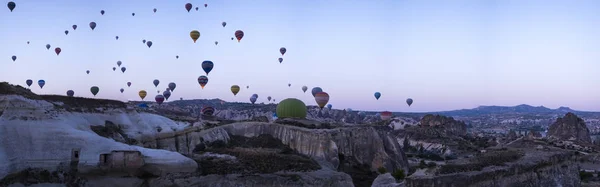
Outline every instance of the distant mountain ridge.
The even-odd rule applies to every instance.
[[[532,114],[536,113],[538,114],[542,113],[549,114],[561,114],[569,112],[578,113],[594,113],[596,112],[584,111],[579,111],[571,109],[572,108],[562,106],[556,109],[552,109],[542,106],[533,106],[525,104],[514,106],[481,106],[471,109],[464,109],[448,111],[434,112],[430,112],[433,113],[446,115],[461,116],[477,115],[492,114]]]

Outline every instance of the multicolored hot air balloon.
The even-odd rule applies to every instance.
[[[120,67],[122,64],[122,62],[121,61],[117,61],[117,65]]]
[[[147,41],[146,44],[149,48],[151,47],[153,43],[151,42],[153,41]]]
[[[153,80],[153,84],[155,85],[156,88],[159,84],[161,82],[157,79]]]
[[[203,75],[201,76],[199,76],[198,79],[198,83],[201,85],[202,89],[203,89],[205,85],[206,85],[208,81],[208,77],[207,77]]]
[[[69,97],[73,97],[74,95],[74,91],[72,90],[68,90],[66,93],[67,96]]]
[[[7,6],[11,12],[13,11],[16,6],[16,3],[15,3],[11,1],[9,2],[8,2]]]
[[[27,79],[26,81],[26,85],[29,87],[32,85],[33,81],[31,79]]]
[[[391,119],[392,115],[392,112],[387,111],[383,111],[382,113],[381,111],[380,118],[385,121],[386,121],[390,119]]]
[[[167,101],[170,96],[171,96],[171,92],[168,90],[167,90],[163,92],[163,96],[164,96]]]
[[[141,92],[140,90],[138,94],[141,99],[144,100],[144,99],[147,95],[147,92],[145,90],[141,90]]]
[[[56,47],[55,49],[55,53],[57,54],[57,57],[61,52],[62,51],[60,47]]]
[[[132,83],[131,82],[127,82],[127,86],[130,87]]]
[[[102,10],[100,11],[101,15],[104,15],[106,13],[104,12],[106,11]]]
[[[91,92],[95,97],[99,91],[99,87],[95,86],[92,86],[90,89]]]
[[[192,30],[190,33],[190,36],[193,40],[195,44],[198,38],[199,40],[200,34],[200,32],[196,30]]]
[[[47,49],[48,51],[49,49],[51,46],[52,45],[48,44],[45,46]]]
[[[281,47],[280,50],[279,50],[282,55],[282,56],[286,53],[287,49],[285,47]]]
[[[120,91],[122,94],[124,92],[124,88],[121,88]]]
[[[17,57],[17,56],[14,55],[10,58],[14,61],[16,61]]]
[[[168,88],[171,92],[174,91],[175,87],[176,89],[176,84],[173,82],[172,82],[168,84]]]
[[[283,58],[278,58],[278,60],[281,64],[283,60]]]
[[[410,108],[411,104],[412,106],[413,100],[414,99],[409,98],[406,100],[406,102]]]
[[[240,88],[238,85],[232,85],[230,89],[231,91],[234,95],[235,97],[237,94],[238,92],[239,94]]]
[[[303,86],[302,89],[303,92],[305,93],[307,91],[308,87],[307,86]]]
[[[222,26],[225,27],[227,23],[226,22],[222,22]]]
[[[76,30],[77,26],[78,25],[72,25],[73,30]]]
[[[44,85],[45,85],[45,81],[43,80],[38,80],[38,84],[41,89],[43,89]]]
[[[374,95],[377,100],[381,97],[381,93],[379,92],[375,92]]]
[[[324,91],[319,87],[314,87],[311,91],[311,92],[314,98],[316,96],[316,92],[317,93]]]
[[[257,99],[257,97],[252,97],[251,95],[250,100],[250,101],[252,104],[256,104],[255,103]]]
[[[278,118],[306,118],[307,112],[307,108],[305,104],[300,100],[293,98],[289,98],[282,100],[277,106],[276,110],[276,114]]]
[[[244,32],[241,30],[236,30],[234,34],[238,41],[239,43],[240,41],[244,36]]]
[[[94,22],[90,22],[89,25],[92,31],[93,30],[95,29],[97,24]]]
[[[156,96],[155,97],[155,101],[160,105],[164,102],[165,98],[163,95],[158,95]]]
[[[126,67],[121,67],[121,70],[123,74],[126,70]]]
[[[202,114],[208,116],[212,116],[215,110],[214,108],[209,106],[206,106],[202,108],[201,111]]]
[[[214,65],[215,64],[211,61],[205,60],[207,61],[203,61],[201,67],[202,65],[202,68],[205,72],[207,76],[212,69],[213,69]]]
[[[189,13],[192,8],[194,6],[190,3],[187,3],[186,5],[185,3],[185,8]]]
[[[315,94],[315,101],[316,101],[318,105],[321,109],[325,107],[325,106],[328,102],[329,101],[329,97],[328,93],[324,92],[319,92]]]

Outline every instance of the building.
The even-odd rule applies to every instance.
[[[99,167],[104,170],[111,172],[126,172],[131,173],[136,171],[140,168],[145,164],[143,157],[140,151],[134,150],[114,150],[110,153],[100,154],[99,159]]]

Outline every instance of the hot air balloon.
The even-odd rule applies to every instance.
[[[231,40],[234,40],[233,36],[232,38],[231,36]]]
[[[56,47],[55,49],[55,53],[57,54],[57,57],[61,52],[62,51],[60,47]]]
[[[77,26],[78,25],[72,25],[73,30],[76,30]]]
[[[112,67],[113,71],[116,71],[116,67]]]
[[[280,50],[279,50],[282,55],[284,55],[286,52],[287,51],[285,47],[281,47]]]
[[[280,118],[306,118],[307,112],[307,108],[305,104],[300,100],[293,98],[289,98],[282,100],[277,106],[276,111],[276,115]]]
[[[164,90],[166,91],[170,91],[170,89],[168,87]]]
[[[141,92],[140,90],[138,94],[141,99],[144,100],[144,99],[147,95],[147,92],[145,90],[141,90]]]
[[[95,97],[99,91],[99,87],[95,86],[92,86],[90,89],[91,92]]]
[[[39,79],[38,84],[40,87],[41,88],[43,88],[44,84],[45,86],[45,81],[44,80],[40,80]]]
[[[332,105],[331,104],[327,104],[327,108],[330,109],[332,108]]]
[[[303,92],[305,93],[307,91],[308,87],[307,86],[303,86],[302,89]]]
[[[27,44],[30,44],[30,41],[27,41]]]
[[[117,65],[120,67],[122,64],[122,62],[121,61],[117,61]]]
[[[204,115],[211,116],[213,115],[215,109],[214,108],[209,106],[206,106],[201,109],[201,113]]]
[[[7,6],[11,12],[13,11],[16,6],[16,3],[15,3],[11,1],[9,2],[8,2]]]
[[[249,86],[247,86],[247,89],[249,89]]]
[[[281,64],[283,60],[283,58],[278,58],[278,60]]]
[[[230,89],[231,91],[234,95],[234,96],[237,95],[238,92],[239,94],[240,88],[238,85],[232,85]]]
[[[155,85],[156,88],[159,84],[161,82],[157,79],[153,80],[153,84]]]
[[[101,15],[104,15],[105,11],[103,10],[100,11]]]
[[[52,45],[48,44],[45,46],[47,49],[48,51],[49,49],[51,46]]]
[[[240,30],[236,30],[234,34],[238,41],[239,43],[240,41],[243,37],[244,36],[244,32]]]
[[[68,90],[66,93],[67,96],[72,97],[74,96],[74,91],[72,90]]]
[[[124,73],[126,71],[126,67],[121,67],[121,71]]]
[[[29,87],[32,85],[33,81],[31,79],[27,79],[26,81],[26,85]]]
[[[215,45],[218,45],[218,41],[215,41]]]
[[[254,94],[250,97],[253,97],[258,98],[258,94]]]
[[[267,99],[269,101],[271,101],[272,97],[271,99],[271,96],[268,96]]]
[[[177,59],[180,57],[177,55],[176,58]]]
[[[250,101],[253,105],[256,101],[258,99],[255,97],[250,97]]]
[[[118,40],[119,38],[119,36],[115,36],[115,39]]]
[[[325,92],[319,92],[315,94],[315,100],[320,108],[322,109],[327,104],[329,100],[329,95]]]
[[[160,105],[164,102],[165,98],[163,95],[156,95],[155,97],[155,101]]]
[[[196,30],[192,30],[190,33],[190,36],[193,40],[195,44],[198,38],[199,40],[200,34],[200,32]]]
[[[135,16],[135,13],[132,13],[132,16]]]
[[[324,91],[319,87],[314,87],[311,91],[311,92],[314,98],[316,96],[316,92],[317,93]]]
[[[201,67],[202,65],[202,68],[206,73],[207,76],[212,69],[213,69],[214,65],[214,63],[212,61],[206,60],[204,62],[203,60]]]
[[[380,118],[385,121],[386,121],[390,119],[391,119],[392,115],[392,112],[386,111],[382,112],[381,111]]]
[[[171,92],[168,90],[167,90],[163,92],[163,96],[164,96],[167,101],[170,96],[171,96]]]
[[[222,22],[222,26],[225,27],[226,26],[226,22]]]
[[[209,5],[205,4],[203,5],[206,7]]]
[[[143,41],[144,45],[146,42],[146,40],[144,38]]]
[[[174,91],[175,87],[176,89],[176,84],[173,82],[172,82],[168,84],[168,88],[171,92]]]
[[[379,92],[375,92],[374,95],[377,100],[381,97],[381,93]]]
[[[157,11],[156,7],[155,9],[154,7],[153,12],[156,13]]]
[[[127,82],[127,86],[130,87],[132,83],[131,82]]]
[[[121,88],[120,91],[122,94],[124,92],[124,88]]]
[[[86,73],[89,74],[91,72],[88,70],[86,70]]]
[[[195,10],[198,11],[199,9],[199,7],[195,7]]]
[[[96,27],[96,23],[94,22],[90,22],[89,25],[92,30],[94,30]]]
[[[69,31],[67,30],[64,31],[65,35],[68,35]]]
[[[153,43],[151,42],[153,41],[147,41],[146,44],[149,48],[151,47]]]
[[[203,75],[198,77],[198,82],[201,86],[203,89],[204,87],[207,83],[208,81],[208,77],[207,77]]]
[[[288,84],[288,87],[291,87],[291,84]]]
[[[14,55],[10,58],[14,61],[16,61],[17,57],[17,56]]]
[[[406,100],[406,102],[410,108],[411,104],[412,106],[413,100],[414,99],[409,98]]]
[[[186,5],[185,3],[185,8],[189,13],[190,11],[191,10],[193,5],[191,3],[187,3]]]

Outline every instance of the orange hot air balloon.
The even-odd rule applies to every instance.
[[[237,39],[239,43],[240,41],[243,37],[244,36],[244,32],[241,30],[237,30],[235,33],[235,36]]]
[[[316,101],[318,105],[321,109],[325,107],[325,106],[328,102],[330,97],[329,97],[328,93],[324,92],[320,92],[315,94],[315,101]]]

